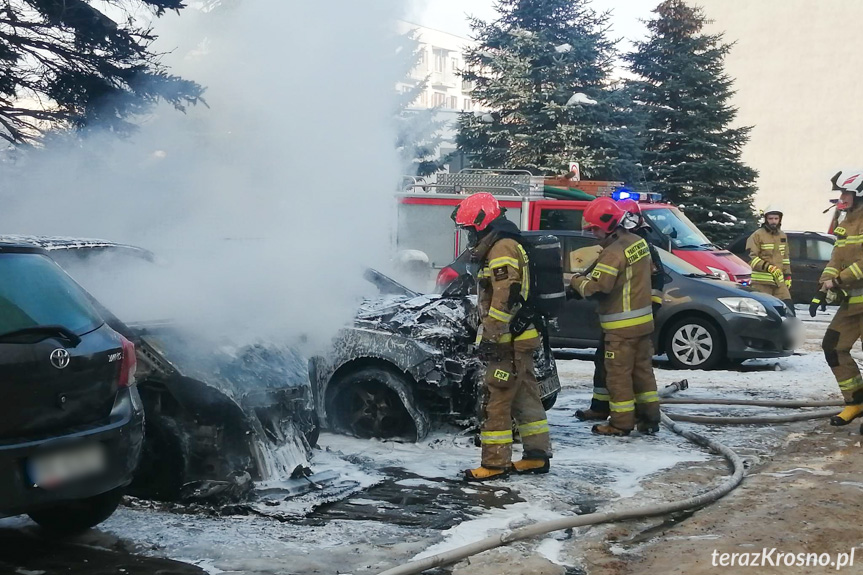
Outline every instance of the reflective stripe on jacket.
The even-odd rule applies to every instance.
[[[834,245],[830,260],[821,275],[819,283],[832,279],[836,284],[847,296],[842,306],[847,308],[851,316],[863,312],[863,207],[855,205],[854,209],[847,214],[843,221],[839,223],[833,232],[837,239]]]
[[[771,265],[781,269],[786,280],[791,277],[791,264],[788,243],[786,234],[780,229],[773,233],[763,225],[749,237],[746,244],[746,249],[749,254],[752,271],[751,279],[755,283],[764,283],[777,286],[777,280],[768,270]]]
[[[494,243],[488,252],[478,276],[478,299],[482,322],[481,330],[476,340],[504,343],[514,341],[510,331],[510,323],[519,308],[519,298],[527,300],[530,290],[529,260],[526,252],[519,242],[510,238],[503,238]],[[525,332],[514,338],[516,342],[540,337],[538,332],[531,324]]]
[[[604,248],[589,276],[574,276],[571,281],[571,286],[585,298],[606,293],[598,302],[598,311],[601,328],[604,332],[618,334],[624,337],[636,337],[652,333],[654,327],[651,300],[651,272],[652,266],[649,247],[645,240],[625,230],[619,229],[600,243]]]

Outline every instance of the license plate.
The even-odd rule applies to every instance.
[[[559,378],[555,375],[553,375],[540,382],[540,397],[544,398],[554,393],[559,391],[561,387],[560,385]]]
[[[27,462],[27,471],[31,482],[34,486],[48,489],[59,486],[69,481],[95,475],[105,470],[106,466],[106,456],[103,444],[93,443],[78,446],[59,451],[38,455],[30,458]]]

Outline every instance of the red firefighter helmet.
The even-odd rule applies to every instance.
[[[641,209],[638,203],[634,199],[628,198],[617,203],[625,211],[631,214],[637,215],[641,215]]]
[[[584,213],[583,219],[587,224],[586,229],[598,228],[607,233],[613,232],[619,225],[626,212],[619,204],[609,197],[600,197],[590,203]]]
[[[496,198],[490,193],[482,192],[473,194],[460,202],[452,214],[452,218],[459,227],[473,228],[477,231],[482,231],[486,229],[490,223],[496,219],[501,215],[502,211]]]

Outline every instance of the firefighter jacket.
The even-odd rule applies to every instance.
[[[751,278],[753,283],[778,285],[776,278],[768,271],[771,265],[781,270],[786,280],[791,279],[791,264],[788,243],[786,234],[779,228],[775,233],[770,230],[763,224],[762,227],[755,231],[747,240],[746,249],[750,257],[750,266],[752,270]]]
[[[845,300],[842,307],[847,309],[848,315],[855,315],[863,312],[863,206],[855,203],[854,207],[833,231],[836,239],[830,260],[822,273],[818,282],[822,283],[832,279],[840,291],[844,292]]]
[[[620,228],[601,242],[603,250],[589,276],[574,276],[571,281],[571,287],[584,298],[606,294],[598,299],[598,311],[601,328],[605,333],[630,338],[650,334],[653,330],[653,317],[651,301],[651,255],[646,240]]]
[[[477,338],[477,342],[508,343],[512,341],[526,342],[535,338],[538,346],[539,331],[533,325],[529,325],[527,330],[514,338],[510,332],[510,323],[520,308],[522,302],[527,301],[530,291],[530,276],[528,255],[523,247],[513,236],[519,232],[516,226],[503,219],[478,246],[477,251],[481,253],[486,250],[478,276],[478,303],[482,322]]]

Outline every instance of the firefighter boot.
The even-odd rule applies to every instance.
[[[863,416],[863,404],[857,404],[855,405],[847,405],[840,414],[831,417],[830,424],[834,426],[843,426],[849,424],[858,417]]]
[[[464,471],[464,480],[471,482],[480,482],[489,480],[506,478],[510,472],[510,468],[489,468],[482,466],[474,469],[469,469]]]
[[[653,435],[659,432],[660,426],[658,422],[651,422],[642,420],[638,421],[636,427],[639,432],[646,435]]]
[[[593,410],[589,408],[584,410],[576,410],[574,416],[580,421],[604,421],[608,419],[610,413],[606,412],[601,412]]]
[[[592,427],[592,433],[599,435],[608,436],[624,437],[630,434],[630,430],[623,430],[615,427],[609,424],[597,424]]]
[[[550,458],[541,452],[536,452],[526,451],[523,455],[521,460],[513,463],[513,469],[518,474],[543,474],[548,473],[550,466]]]

